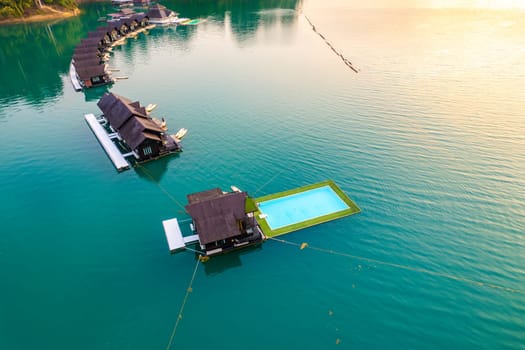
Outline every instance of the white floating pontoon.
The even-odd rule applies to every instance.
[[[108,134],[101,125],[99,121],[93,114],[86,114],[84,117],[97,139],[104,149],[110,159],[118,171],[129,169],[130,165],[113,142]]]
[[[194,235],[185,237],[183,236],[177,219],[173,217],[173,219],[164,220],[163,223],[165,233],[170,251],[172,253],[185,249],[187,245],[195,244],[198,240],[198,235]]]

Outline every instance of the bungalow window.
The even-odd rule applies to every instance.
[[[92,79],[91,79],[93,83],[97,83],[101,81],[100,77],[98,76],[94,76],[96,77],[92,77]]]
[[[152,150],[151,146],[149,146],[143,149],[143,151],[144,155],[148,155],[152,154]]]

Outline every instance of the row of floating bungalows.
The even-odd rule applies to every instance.
[[[126,38],[134,35],[151,27],[149,23],[149,17],[144,14],[135,14],[125,18],[119,19],[88,33],[88,37],[81,40],[81,42],[74,50],[71,67],[74,72],[70,75],[78,80],[78,84],[73,83],[76,89],[89,88],[114,83],[106,63],[109,58],[109,53],[112,47],[123,43]]]

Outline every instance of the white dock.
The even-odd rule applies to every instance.
[[[106,153],[118,171],[121,171],[125,169],[129,169],[129,164],[116,146],[112,141],[105,130],[100,124],[96,117],[92,114],[86,114],[84,117],[89,126],[104,149]]]
[[[177,219],[173,217],[173,219],[164,220],[163,225],[169,248],[171,253],[173,253],[185,249],[187,245],[193,244],[198,241],[198,235],[194,235],[185,237],[183,236]]]
[[[76,91],[80,91],[82,90],[82,86],[81,86],[79,81],[77,77],[76,70],[72,62],[71,61],[69,74],[73,86]]]

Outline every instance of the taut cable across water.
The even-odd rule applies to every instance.
[[[301,250],[306,249],[310,249],[329,254],[336,255],[377,264],[406,270],[413,271],[430,275],[442,277],[453,280],[465,282],[474,285],[482,287],[487,287],[493,289],[503,290],[503,291],[525,295],[525,290],[516,289],[491,283],[483,282],[459,276],[410,266],[398,264],[370,258],[354,255],[347,253],[324,248],[312,246],[307,243],[300,244],[282,239],[271,237],[268,239],[293,246],[299,247]]]

